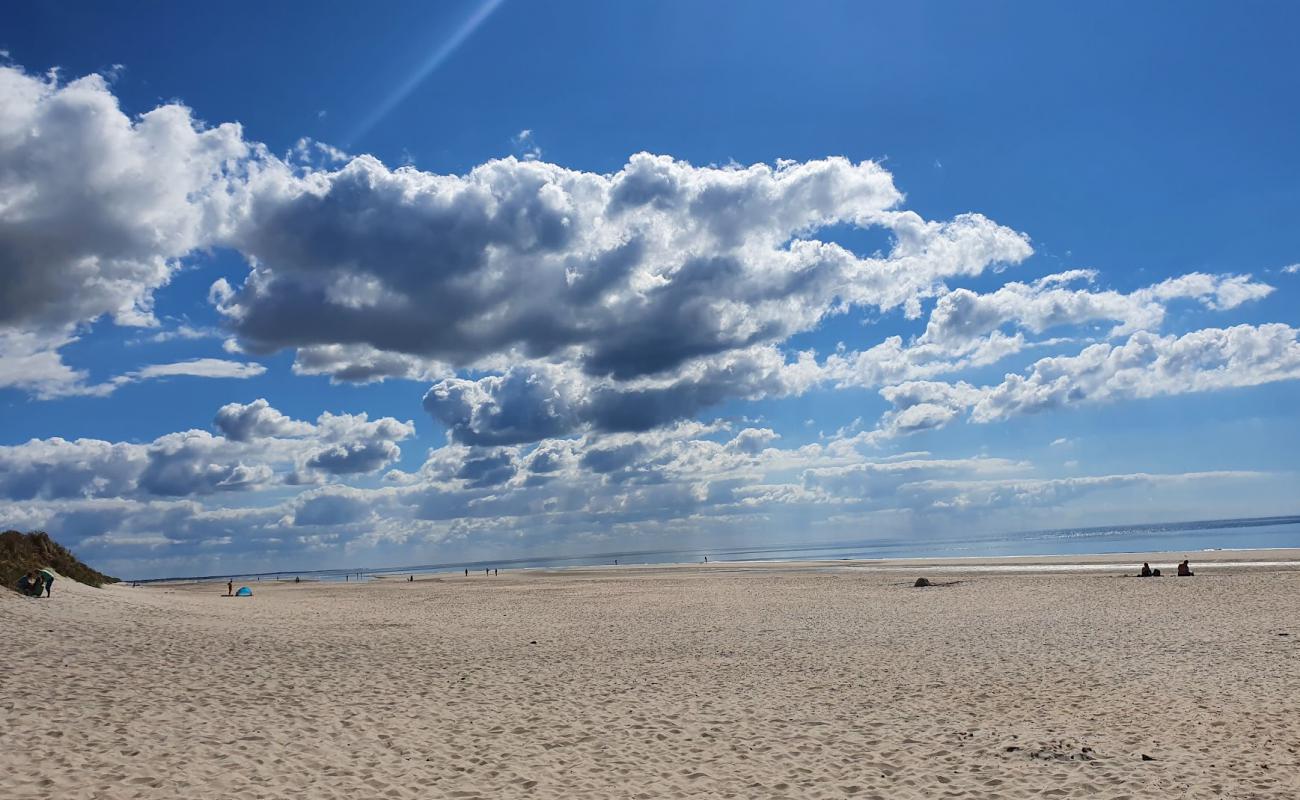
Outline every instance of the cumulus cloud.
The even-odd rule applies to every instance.
[[[315,424],[292,420],[261,399],[249,404],[228,404],[219,410],[214,424],[223,436],[198,429],[167,434],[147,444],[115,443],[91,439],[34,439],[22,444],[0,447],[0,496],[15,500],[132,497],[187,497],[258,490],[280,483],[306,483],[335,476],[378,472],[401,457],[397,442],[414,435],[414,424],[387,417],[371,421],[365,414],[321,414]]]
[[[453,375],[454,370],[438,361],[391,351],[383,351],[367,345],[352,345],[325,344],[297,348],[293,369],[296,375],[327,375],[332,383],[369,383],[391,378],[429,381]]]
[[[974,213],[931,221],[901,207],[903,196],[881,164],[837,158],[704,168],[668,156],[637,153],[616,173],[588,173],[529,158],[492,160],[458,176],[395,168],[303,138],[282,159],[243,138],[238,125],[205,126],[185,107],[170,103],[134,119],[123,113],[104,80],[94,76],[65,84],[6,66],[0,74],[1,130],[13,132],[0,149],[0,188],[9,198],[0,232],[6,310],[0,308],[0,336],[0,383],[47,396],[106,393],[121,383],[168,375],[248,378],[262,366],[213,358],[147,368],[94,386],[57,356],[79,325],[109,314],[119,324],[153,325],[151,298],[187,254],[212,245],[238,249],[251,263],[243,282],[216,281],[209,295],[234,333],[231,352],[296,351],[295,372],[360,383],[394,377],[432,381],[425,405],[458,442],[480,446],[516,444],[590,431],[638,431],[671,424],[726,400],[792,395],[826,383],[872,387],[925,379],[998,360],[1042,341],[1026,339],[1054,327],[1111,319],[1113,337],[1160,326],[1168,302],[1191,298],[1212,309],[1230,309],[1272,290],[1246,276],[1185,275],[1127,294],[1071,286],[1096,275],[1077,270],[981,294],[945,285],[1030,256],[1028,237]],[[894,336],[864,350],[832,354],[822,362],[781,349],[790,337],[854,308],[919,317],[928,298],[938,298],[923,334],[910,343]],[[836,226],[879,229],[891,237],[886,251],[864,257],[828,239]],[[386,448],[333,448],[317,465],[367,464],[384,458]],[[902,430],[942,425],[943,408],[931,405],[896,420]]]
[[[1214,309],[1227,309],[1265,296],[1274,289],[1247,276],[1214,276],[1192,273],[1126,294],[1066,288],[1075,281],[1094,279],[1094,272],[1076,271],[1049,276],[1031,284],[1012,283],[986,295],[959,289],[939,297],[924,333],[909,344],[895,335],[864,351],[832,353],[819,364],[809,352],[790,359],[775,348],[759,346],[695,359],[666,373],[623,380],[594,378],[581,371],[550,365],[515,366],[505,373],[477,379],[447,378],[435,384],[425,397],[425,409],[448,428],[453,439],[469,444],[515,444],[589,430],[612,432],[645,430],[687,418],[726,399],[772,397],[798,394],[820,385],[875,387],[893,385],[885,395],[898,393],[898,385],[994,363],[1023,349],[1058,344],[1058,339],[1026,339],[1025,333],[1039,335],[1050,329],[1101,320],[1116,321],[1109,335],[1161,325],[1168,302],[1188,298]],[[887,421],[890,435],[946,425],[965,408],[965,404],[917,402],[891,413]],[[1018,328],[1009,334],[1003,326]]]
[[[226,441],[205,431],[193,430],[161,437],[147,448],[147,463],[137,479],[137,489],[149,495],[182,497],[224,491],[243,491],[262,487],[271,481],[273,473],[270,467],[264,464],[248,465],[239,460]]]
[[[66,330],[69,326],[108,314],[121,325],[152,325],[152,291],[167,283],[183,256],[209,243],[226,214],[234,175],[250,151],[237,124],[203,127],[183,105],[164,105],[134,119],[124,114],[103,78],[95,74],[66,84],[0,65],[0,265],[0,327],[36,330]]]
[[[1074,356],[1047,358],[1035,363],[1026,376],[1008,375],[1002,384],[985,391],[972,410],[972,421],[983,422],[1083,402],[1103,402],[1244,387],[1300,378],[1300,331],[1282,323],[1256,326],[1243,325],[1222,329],[1206,329],[1179,336],[1161,336],[1146,332],[1137,333],[1121,345],[1097,344]]]
[[[972,422],[983,423],[1084,403],[1097,403],[1236,388],[1300,378],[1300,331],[1283,324],[1204,329],[1179,336],[1137,332],[1121,344],[1098,343],[1075,355],[1044,358],[1034,363],[1024,375],[1009,373],[1001,384],[979,388],[963,382],[951,383],[928,381],[907,382],[880,391],[895,407],[883,417],[878,434],[890,435],[943,426],[967,411]]]
[[[214,420],[214,426],[232,441],[243,442],[262,437],[281,438],[307,436],[315,429],[308,423],[293,420],[271,406],[265,398],[259,398],[248,404],[232,403],[221,406]]]
[[[296,527],[349,525],[373,519],[376,496],[372,493],[343,486],[331,486],[303,492],[292,502],[292,513],[289,518],[290,524]]]
[[[573,367],[539,364],[511,368],[503,374],[476,379],[449,378],[435,383],[423,399],[426,410],[444,425],[455,442],[480,445],[520,444],[592,430],[600,432],[643,431],[678,422],[728,398],[752,399],[801,393],[822,377],[809,352],[790,360],[773,347],[755,347],[699,359],[669,373],[626,381],[592,377]]]
[[[137,445],[86,439],[69,441],[57,437],[43,440],[33,440],[18,446],[0,447],[0,496],[10,500],[28,500],[36,498],[108,497],[122,496],[131,492],[148,459],[146,448]]]
[[[1100,475],[1066,479],[1040,476],[1032,463],[996,457],[934,458],[922,452],[875,458],[867,434],[846,434],[816,443],[782,447],[775,431],[686,422],[642,433],[590,434],[531,445],[479,446],[452,444],[434,450],[416,473],[393,471],[380,489],[331,484],[256,506],[223,505],[298,467],[331,436],[348,437],[358,427],[400,435],[403,425],[324,414],[309,437],[254,437],[242,443],[198,431],[171,434],[147,445],[42,440],[0,450],[0,491],[12,499],[0,506],[0,524],[54,528],[76,546],[117,555],[162,550],[179,565],[213,552],[227,559],[280,556],[438,542],[453,548],[479,541],[566,542],[589,549],[604,536],[638,536],[648,546],[659,536],[685,536],[707,531],[752,537],[758,525],[788,530],[780,521],[843,538],[863,524],[932,525],[939,515],[1007,509],[1007,522],[1023,526],[1024,512],[1055,508],[1085,494],[1143,486],[1157,493],[1199,481],[1207,487],[1273,479],[1252,473],[1196,473],[1189,475]],[[151,568],[170,575],[186,571],[170,561]]]
[[[974,214],[934,223],[895,208],[901,197],[883,167],[839,158],[736,168],[697,167],[668,157],[639,154],[615,175],[584,173],[537,161],[499,160],[480,165],[465,176],[438,175],[407,168],[393,171],[370,157],[359,157],[336,170],[302,174],[270,164],[249,178],[250,203],[230,239],[257,264],[241,287],[217,284],[213,296],[244,344],[254,351],[327,345],[361,345],[466,367],[494,357],[563,359],[578,364],[589,375],[627,379],[672,369],[691,359],[783,339],[855,304],[890,309],[935,293],[944,277],[978,274],[992,264],[1020,261],[1031,253],[1025,237]],[[891,230],[897,242],[888,257],[864,259],[809,234],[837,223]]]
[[[411,421],[402,422],[390,417],[370,421],[367,414],[333,414],[326,412],[319,416],[313,432],[313,438],[327,445],[310,453],[305,460],[305,468],[335,475],[353,474],[376,471],[396,461],[401,455],[397,442],[415,435],[415,427]]]
[[[1194,299],[1214,310],[1226,310],[1266,296],[1273,291],[1272,287],[1251,280],[1250,276],[1187,274],[1129,293],[1068,288],[1068,284],[1081,280],[1092,281],[1097,276],[1093,271],[1075,271],[1048,276],[1031,284],[1011,282],[990,293],[981,294],[958,288],[937,300],[920,343],[960,344],[981,339],[1009,323],[1037,335],[1049,329],[1110,319],[1118,323],[1109,335],[1118,336],[1141,330],[1156,330],[1164,320],[1166,303],[1179,299]]]

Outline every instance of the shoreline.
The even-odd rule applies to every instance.
[[[757,559],[681,562],[511,567],[500,568],[501,574],[586,574],[606,571],[625,574],[696,569],[746,571],[776,570],[785,571],[843,569],[865,572],[889,572],[925,569],[946,573],[1013,574],[1033,574],[1035,570],[1053,574],[1084,573],[1093,574],[1111,569],[1137,568],[1145,561],[1163,569],[1166,561],[1171,568],[1186,557],[1194,570],[1259,569],[1300,570],[1300,547],[1294,548],[1240,548],[1191,551],[1143,551],[1073,554],[916,557],[865,559]],[[463,568],[421,572],[417,569],[384,568],[376,571],[355,570],[350,573],[364,575],[362,580],[347,581],[333,577],[323,578],[312,572],[298,573],[284,572],[193,578],[151,579],[140,582],[140,587],[221,583],[233,578],[269,584],[294,583],[292,575],[309,575],[300,581],[314,585],[361,585],[404,580],[406,575],[414,575],[417,582],[428,577],[462,577]],[[471,567],[468,578],[484,577]]]

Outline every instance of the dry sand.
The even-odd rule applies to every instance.
[[[1141,558],[1114,569],[1047,574],[956,573],[911,564],[906,574],[867,565],[772,565],[574,570],[349,584],[254,584],[254,599],[223,598],[224,584],[93,589],[58,580],[50,601],[1,593],[0,796],[8,798],[647,798],[696,797],[1023,798],[1027,797],[1300,798],[1300,572],[1279,565],[1210,567],[1198,553],[1196,578],[1121,579]],[[1221,560],[1285,561],[1296,553],[1217,554]],[[910,579],[924,574],[957,584],[913,590]],[[1172,571],[1173,558],[1151,562]]]

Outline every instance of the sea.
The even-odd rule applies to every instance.
[[[1190,521],[1030,531],[927,540],[870,540],[814,544],[805,542],[742,547],[619,551],[585,554],[410,565],[321,570],[286,571],[236,575],[174,577],[156,580],[285,581],[366,581],[380,576],[443,573],[481,573],[485,570],[551,569],[611,565],[661,565],[711,562],[779,562],[937,558],[1057,556],[1151,552],[1179,552],[1194,560],[1195,552],[1300,547],[1300,516],[1268,517]]]

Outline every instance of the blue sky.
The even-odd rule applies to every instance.
[[[926,539],[962,532],[1295,512],[1300,286],[1300,168],[1295,6],[1256,3],[1247,15],[1215,4],[1007,4],[504,3],[385,3],[381,6],[34,4],[9,15],[0,113],[0,361],[0,525],[49,531],[110,570],[129,575],[433,561],[751,541]]]

